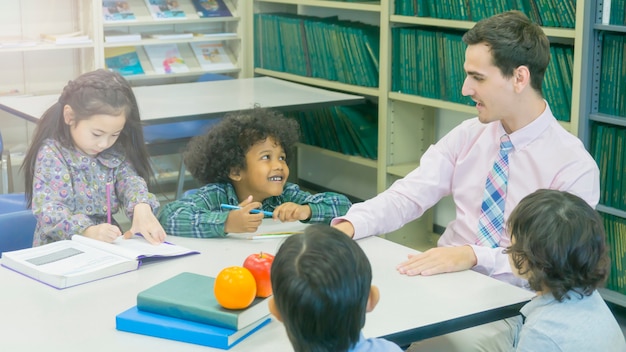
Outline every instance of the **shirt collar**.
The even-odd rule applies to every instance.
[[[532,122],[520,129],[510,134],[509,137],[514,147],[514,150],[521,150],[539,136],[554,122],[556,121],[547,102],[546,101],[544,111]],[[500,135],[501,135],[506,133],[501,123],[500,122],[499,127]]]

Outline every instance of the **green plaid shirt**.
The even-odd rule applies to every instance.
[[[220,208],[221,204],[239,205],[239,202],[233,186],[229,183],[206,184],[193,194],[185,198],[166,204],[159,213],[158,218],[168,235],[201,238],[223,237],[227,235],[223,229],[228,216],[228,211]],[[271,212],[279,205],[286,202],[291,202],[302,205],[307,204],[311,207],[311,217],[308,223],[324,223],[329,224],[333,218],[344,215],[352,204],[346,196],[332,192],[313,194],[301,190],[297,184],[287,183],[281,195],[265,199],[262,203],[262,210]]]

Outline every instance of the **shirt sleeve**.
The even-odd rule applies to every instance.
[[[38,232],[47,238],[46,242],[51,242],[68,239],[75,234],[82,234],[86,228],[95,224],[88,215],[72,212],[75,196],[70,171],[60,150],[44,144],[39,150],[33,176],[33,188],[32,209],[38,223]],[[44,240],[35,238],[35,241]]]
[[[192,195],[183,199],[174,201],[165,205],[159,213],[158,218],[166,233],[170,235],[185,237],[204,238],[209,238],[222,237],[226,236],[225,229],[225,223],[228,217],[228,212],[225,212],[220,209],[220,203],[228,203],[225,196],[221,202],[220,197],[223,192],[210,188],[202,188],[201,190]]]
[[[351,206],[349,199],[344,195],[332,192],[323,192],[314,194],[301,190],[298,185],[290,183],[285,186],[283,193],[283,198],[284,202],[291,202],[302,205],[308,205],[311,209],[311,217],[307,222],[314,223],[324,223],[329,224],[332,219],[345,214]]]
[[[127,217],[132,221],[134,213],[135,206],[140,203],[146,203],[151,206],[153,213],[157,214],[160,204],[156,196],[148,191],[148,187],[146,182],[143,178],[139,176],[134,168],[127,159],[119,167],[116,174],[116,193],[120,195],[121,206],[122,206]]]
[[[515,352],[525,352],[548,351],[562,351],[558,344],[553,341],[549,335],[543,332],[538,330],[531,327],[523,327],[520,333],[520,339],[516,347]]]
[[[420,166],[402,178],[393,183],[389,188],[373,198],[353,205],[345,216],[333,219],[332,225],[346,220],[351,222],[355,230],[354,239],[392,232],[405,224],[422,216],[424,212],[434,205],[444,196],[450,193],[450,182],[454,168],[453,164],[446,152],[442,149],[442,145],[438,143],[427,150],[420,161]]]

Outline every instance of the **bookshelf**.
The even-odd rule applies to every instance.
[[[85,72],[105,67],[105,52],[110,48],[135,47],[145,73],[141,75],[126,76],[133,85],[157,84],[193,81],[206,72],[222,73],[236,77],[251,77],[251,66],[246,61],[245,24],[241,19],[250,5],[244,0],[224,0],[233,16],[200,18],[190,0],[177,1],[187,17],[180,19],[154,20],[144,0],[127,0],[135,19],[131,21],[104,21],[102,0],[54,0],[43,3],[31,0],[11,1],[4,6],[0,19],[0,59],[4,63],[0,69],[3,79],[0,83],[0,94],[42,94],[58,92],[69,80]],[[143,48],[161,44],[176,44],[189,69],[188,73],[156,74]],[[221,43],[235,67],[212,71],[201,68],[189,43]],[[89,41],[84,43],[54,44],[41,41],[41,34],[78,32],[88,36]],[[126,34],[141,34],[139,39],[120,42],[107,42],[104,35],[110,31]],[[152,34],[188,34],[192,37],[155,39]],[[202,32],[204,36],[194,35]]]
[[[110,49],[118,49],[122,47],[131,47],[136,50],[145,74],[126,77],[133,86],[176,83],[196,81],[202,74],[209,72],[224,74],[237,78],[247,78],[252,76],[252,64],[247,61],[246,22],[241,20],[251,8],[249,1],[241,0],[224,0],[233,16],[200,18],[190,0],[179,0],[180,7],[186,14],[185,19],[159,20],[153,19],[144,0],[127,0],[135,19],[131,21],[110,22],[104,20],[103,0],[53,0],[47,1],[21,0],[6,2],[0,12],[0,82],[0,96],[28,94],[38,95],[58,93],[68,82],[83,73],[105,67],[105,52]],[[0,112],[0,121],[5,148],[11,151],[13,165],[19,165],[35,128],[34,124],[16,118],[5,112]],[[172,44],[178,47],[190,71],[182,73],[157,74],[152,67],[143,48],[159,44]],[[207,70],[201,68],[189,44],[206,42],[222,44],[234,65],[227,69]],[[57,34],[80,32],[88,37],[88,41],[65,44],[52,44],[41,40],[41,34]],[[126,42],[105,42],[105,32],[113,31],[130,34],[139,32],[143,35],[137,40]],[[159,39],[151,38],[149,34],[173,32],[177,33],[194,32],[210,34],[204,37]],[[20,177],[15,167],[13,177],[15,181]],[[15,192],[24,190],[16,186]],[[157,164],[168,163],[161,159]],[[23,185],[17,180],[14,185]]]
[[[626,143],[623,138],[626,133],[626,85],[622,82],[626,79],[626,66],[623,62],[626,54],[623,48],[626,47],[626,0],[592,0],[585,3],[583,51],[585,64],[582,68],[582,81],[590,83],[584,87],[580,108],[581,123],[578,134],[600,166],[600,180],[601,190],[600,203],[597,208],[604,218],[612,263],[611,272],[606,288],[601,291],[603,299],[626,308],[626,290],[623,265],[626,258],[626,247],[622,241],[626,233],[626,187],[623,181],[626,175],[623,152],[626,148]]]
[[[184,11],[185,17],[181,19],[177,18],[169,19],[154,19],[144,0],[128,0],[131,9],[135,16],[135,20],[129,21],[107,21],[100,15],[102,43],[98,58],[98,67],[105,67],[105,57],[116,48],[129,47],[134,47],[145,74],[126,76],[134,85],[144,85],[152,82],[161,83],[170,83],[194,81],[201,75],[207,72],[225,74],[235,77],[248,77],[242,49],[244,40],[241,16],[246,6],[242,0],[224,1],[233,16],[213,17],[199,17],[191,0],[178,1],[180,10]],[[210,44],[221,44],[230,61],[233,65],[227,68],[216,66],[216,69],[203,69],[192,48],[191,44]],[[166,73],[158,69],[149,58],[149,49],[174,47],[178,50],[182,59],[187,67],[186,72],[176,72]],[[128,34],[138,34],[140,38],[131,38],[127,41],[107,41],[107,33]]]
[[[435,32],[457,31],[461,33],[474,26],[475,21],[402,15],[398,5],[415,1],[388,0],[355,2],[311,0],[255,0],[253,10],[247,14],[246,22],[254,23],[255,14],[282,12],[306,16],[337,16],[341,19],[361,21],[378,26],[379,48],[378,85],[374,87],[348,84],[319,77],[312,77],[258,67],[253,70],[256,74],[272,76],[321,87],[364,95],[378,103],[378,158],[374,162],[356,157],[346,157],[334,152],[323,152],[319,148],[305,147],[299,149],[299,160],[306,160],[306,164],[299,161],[298,168],[299,179],[349,194],[361,199],[369,198],[385,189],[419,165],[419,159],[429,146],[436,141],[439,128],[451,114],[460,119],[473,117],[476,112],[473,106],[444,99],[416,94],[408,94],[394,89],[394,67],[401,61],[395,54],[399,43],[394,43],[394,31],[399,28],[419,27]],[[580,77],[583,31],[583,12],[585,1],[568,2],[572,11],[568,28],[561,26],[543,26],[551,42],[569,46],[571,50],[571,88],[569,120],[560,122],[570,132],[577,135],[579,127]],[[432,209],[419,220],[388,236],[392,240],[420,249],[435,246],[437,236],[432,233],[434,215]],[[464,52],[460,52],[457,65],[462,70]],[[255,54],[254,41],[249,41],[248,53]],[[414,236],[415,231],[431,234],[430,236]],[[461,91],[462,77],[455,84],[457,90]],[[507,2],[495,0],[498,5],[504,6]],[[426,237],[421,242],[417,237]],[[331,176],[327,170],[334,170]]]

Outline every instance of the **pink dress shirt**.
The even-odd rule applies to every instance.
[[[353,205],[345,216],[333,219],[332,224],[336,224],[344,220],[350,221],[355,229],[354,239],[388,233],[419,217],[443,197],[452,194],[456,209],[456,218],[448,224],[438,242],[438,246],[459,246],[468,244],[472,246],[477,258],[477,264],[473,270],[516,285],[521,286],[524,282],[513,275],[506,255],[501,252],[510,245],[510,237],[506,235],[502,237],[497,248],[482,247],[475,244],[477,240],[478,222],[486,178],[499,151],[500,138],[505,132],[500,122],[484,124],[474,117],[461,123],[425,152],[420,161],[420,166],[375,197],[364,202]],[[578,195],[594,208],[599,200],[599,171],[597,165],[580,140],[560,126],[546,102],[546,110],[530,124],[509,135],[514,148],[509,155],[509,177],[504,216],[506,220],[511,212],[522,198],[540,188],[557,189]]]

